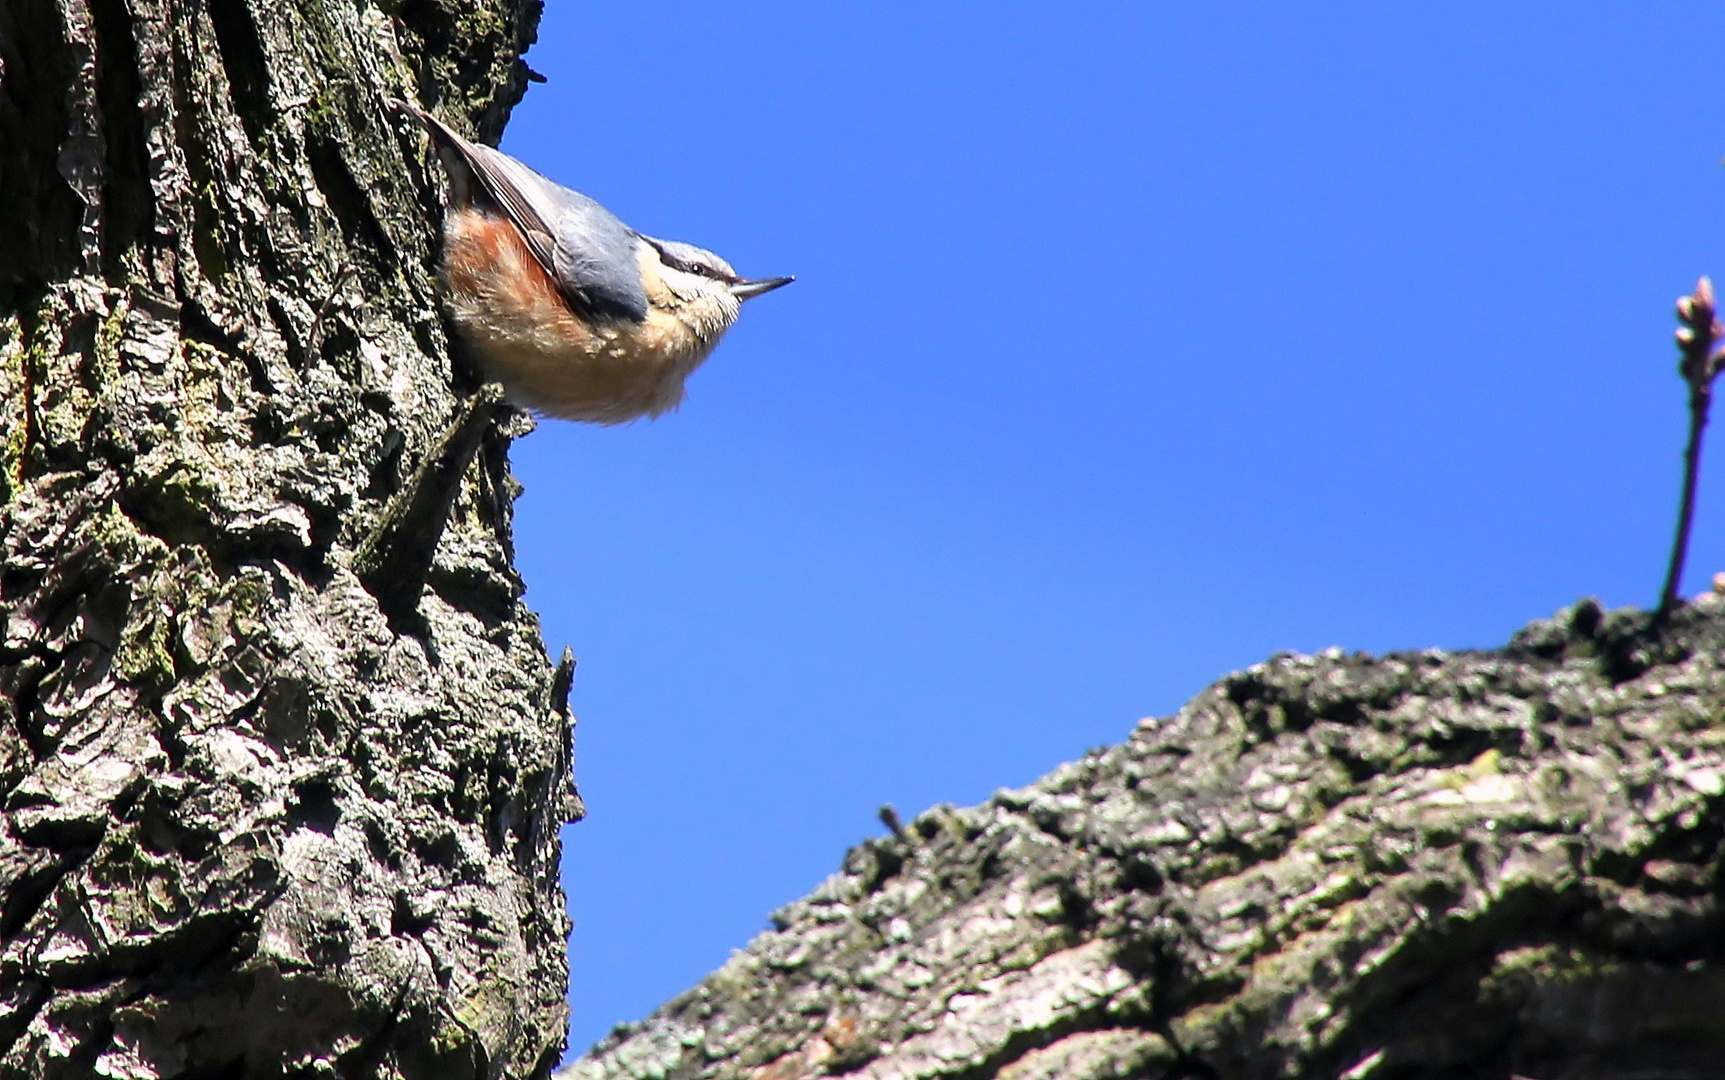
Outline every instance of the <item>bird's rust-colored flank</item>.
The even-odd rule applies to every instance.
[[[707,357],[718,335],[705,336],[675,317],[657,310],[639,327],[583,319],[574,312],[506,217],[472,207],[450,212],[446,220],[443,268],[452,314],[490,377],[503,382],[514,401],[547,416],[601,423],[617,423],[670,410],[682,399],[683,377]]]
[[[531,256],[513,225],[502,216],[471,210],[450,214],[444,254],[444,269],[447,282],[453,290],[463,293],[480,293],[492,290],[500,277],[516,289],[509,299],[508,305],[523,308],[545,308],[536,313],[544,317],[574,319],[547,274]]]

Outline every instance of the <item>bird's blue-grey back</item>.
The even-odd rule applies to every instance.
[[[529,247],[564,293],[585,314],[640,322],[646,318],[649,303],[641,281],[635,232],[593,199],[549,180],[511,157],[489,147],[460,140],[457,146],[486,191],[522,232]]]
[[[642,282],[638,248],[641,242],[636,234],[595,200],[578,192],[547,181],[553,197],[560,201],[561,215],[555,239],[556,276],[563,281],[572,282],[621,315],[637,321],[645,320],[649,304]]]

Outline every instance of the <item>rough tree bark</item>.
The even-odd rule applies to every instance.
[[[1171,718],[1143,721],[1128,740],[973,809],[934,808],[897,833],[851,850],[840,873],[774,916],[776,927],[645,1022],[620,1028],[560,1080],[853,1077],[875,1080],[1103,1080],[1107,1078],[1454,1078],[1458,1080],[1701,1080],[1725,1074],[1725,616],[1719,603],[1677,611],[1664,642],[1647,645],[1644,613],[1603,614],[1589,602],[1528,628],[1495,653],[1283,656],[1223,679]]]
[[[387,112],[384,97],[413,95],[494,138],[524,88],[538,0],[0,0],[0,765],[0,1075],[522,1077],[549,1073],[564,1041],[566,920],[557,874],[559,824],[580,811],[569,777],[568,663],[554,675],[511,565],[507,438],[528,425],[517,415],[492,423],[495,402],[451,355],[431,272],[440,182],[416,124]]]

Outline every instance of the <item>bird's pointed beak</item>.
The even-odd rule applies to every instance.
[[[741,301],[745,301],[782,287],[794,281],[794,277],[777,277],[740,281],[730,286],[731,294]]]

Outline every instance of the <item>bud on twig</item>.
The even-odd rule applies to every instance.
[[[1704,276],[1699,281],[1693,294],[1680,298],[1677,303],[1677,314],[1680,325],[1675,335],[1681,354],[1679,372],[1692,389],[1699,384],[1710,383],[1720,373],[1721,351],[1716,347],[1725,333],[1717,317],[1713,289],[1709,278]]]

